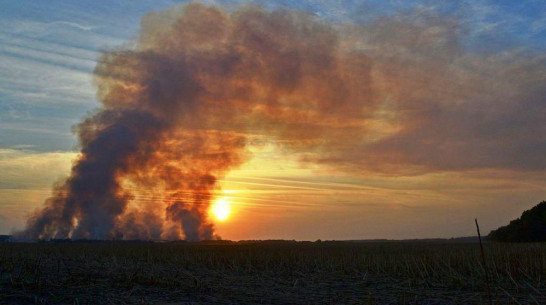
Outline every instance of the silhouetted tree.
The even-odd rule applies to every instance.
[[[506,226],[504,226],[490,232],[489,237],[491,240],[505,242],[542,242],[546,241],[546,201],[543,201],[531,209],[523,212],[520,218],[513,220]]]

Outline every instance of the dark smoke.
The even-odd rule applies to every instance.
[[[530,128],[537,134],[546,134],[543,80],[545,61],[536,56],[482,56],[467,54],[460,46],[461,32],[457,20],[425,14],[380,18],[365,24],[331,24],[304,13],[282,10],[271,12],[252,6],[243,6],[230,14],[217,7],[189,4],[161,12],[152,12],[143,18],[140,35],[133,46],[105,52],[94,71],[101,108],[75,128],[81,144],[81,153],[65,183],[58,186],[43,208],[32,215],[21,237],[29,238],[154,239],[180,239],[197,240],[217,238],[206,211],[218,187],[217,180],[250,158],[246,147],[250,137],[267,137],[304,156],[302,162],[313,162],[355,174],[375,173],[398,175],[483,168],[520,169],[546,168],[544,139],[527,135]]]
[[[358,113],[363,106],[370,102],[366,94],[367,63],[358,60],[359,55],[340,56],[338,48],[338,34],[330,27],[304,14],[284,11],[269,13],[254,7],[245,7],[229,15],[218,8],[191,4],[170,11],[150,14],[143,19],[141,35],[134,48],[111,51],[104,54],[95,70],[98,95],[103,107],[76,128],[82,149],[67,181],[55,190],[55,195],[47,201],[45,207],[30,217],[23,235],[28,238],[81,238],[100,239],[123,238],[157,239],[161,238],[197,240],[215,238],[213,224],[208,220],[207,211],[213,192],[218,188],[217,179],[250,157],[245,148],[247,133],[260,134],[269,132],[273,136],[290,140],[308,139],[312,142],[332,125],[346,120],[334,114]],[[363,84],[348,84],[352,77],[360,78]],[[361,120],[357,115],[349,120]]]

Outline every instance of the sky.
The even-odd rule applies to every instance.
[[[450,237],[475,235],[474,218],[478,218],[484,232],[505,224],[545,198],[546,164],[546,93],[543,84],[546,79],[546,3],[539,1],[453,1],[447,4],[437,1],[285,1],[254,1],[263,8],[240,8],[241,1],[199,1],[206,6],[214,5],[234,24],[248,17],[256,28],[276,25],[259,33],[277,43],[270,50],[255,48],[251,56],[240,52],[241,58],[257,58],[270,64],[258,72],[269,73],[277,65],[284,78],[266,77],[257,72],[245,72],[250,81],[240,76],[217,77],[214,68],[203,64],[205,72],[198,78],[209,91],[225,91],[242,82],[252,82],[253,98],[268,101],[244,115],[244,97],[223,95],[234,121],[216,120],[224,115],[214,110],[200,114],[214,130],[224,129],[242,135],[246,143],[226,167],[214,172],[218,180],[212,201],[220,198],[230,206],[230,216],[223,221],[210,216],[217,235],[225,239],[392,239]],[[180,13],[179,1],[0,1],[0,221],[0,235],[24,229],[27,218],[42,207],[56,185],[63,185],[85,144],[78,142],[78,123],[115,103],[108,94],[115,87],[103,76],[113,72],[106,55],[116,56],[118,50],[138,50],[137,59],[143,58],[147,49],[169,58],[178,54],[163,50],[159,36],[171,33],[199,34],[203,26],[192,26],[192,18],[206,18],[206,13]],[[154,197],[142,189],[133,191],[133,201],[154,205]],[[310,27],[309,37],[286,38],[282,31],[284,25],[291,32]],[[337,63],[335,72],[323,70],[324,60],[313,58],[315,52]],[[199,39],[180,36],[189,51],[200,51]],[[170,17],[190,21],[175,32],[167,29]],[[244,37],[253,27],[229,30],[230,35]],[[198,63],[227,63],[225,59],[217,61],[193,55]],[[233,41],[233,46],[253,48],[247,41]],[[274,112],[278,102],[292,112]],[[301,70],[286,74],[295,62]],[[171,44],[175,39],[166,38],[165,48]],[[337,49],[330,51],[327,38]],[[249,62],[239,68],[256,67]],[[154,76],[169,76],[160,70]],[[279,13],[293,10],[305,13]]]

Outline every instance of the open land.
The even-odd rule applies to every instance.
[[[78,242],[56,243],[0,243],[0,304],[332,304],[489,304],[486,275],[481,259],[479,244],[417,241],[407,242],[270,242],[205,242],[197,243],[175,242],[156,243],[148,242]],[[493,304],[546,304],[546,243],[513,244],[485,243],[484,248]]]

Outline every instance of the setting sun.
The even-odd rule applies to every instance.
[[[229,217],[230,213],[230,208],[228,199],[226,197],[222,197],[215,200],[211,208],[211,211],[215,218],[220,221],[224,221]]]

